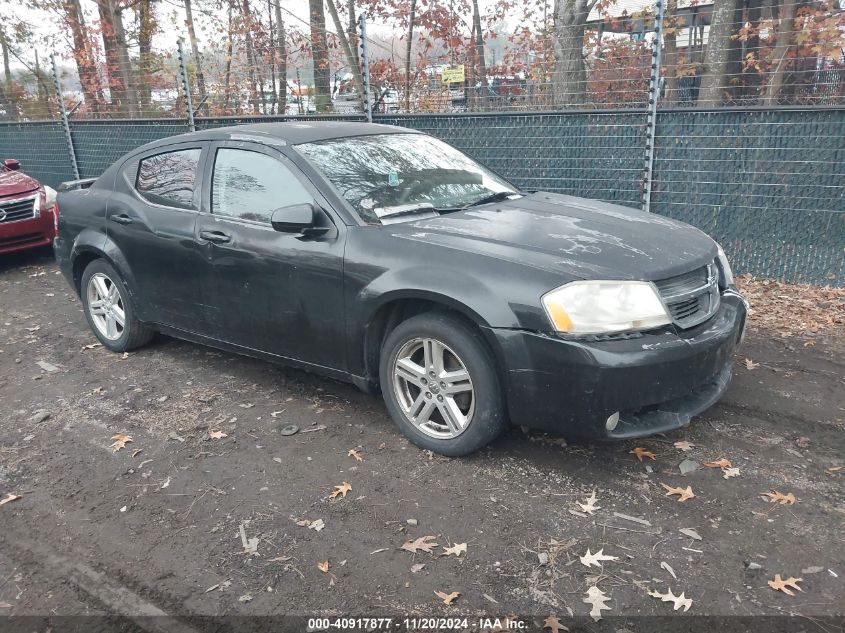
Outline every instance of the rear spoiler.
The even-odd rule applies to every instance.
[[[63,182],[58,186],[57,191],[68,191],[86,189],[90,187],[98,178],[87,178],[76,180]]]

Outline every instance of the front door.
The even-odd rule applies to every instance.
[[[342,287],[344,226],[328,211],[324,211],[333,229],[318,238],[274,231],[270,221],[273,210],[287,205],[312,203],[325,210],[327,203],[293,163],[278,150],[254,143],[228,141],[214,144],[206,166],[206,185],[203,192],[203,209],[196,226],[196,240],[204,260],[201,289],[210,336],[222,341],[323,367],[344,369],[344,320]]]
[[[194,229],[200,202],[201,161],[209,143],[199,143],[169,145],[129,159],[116,176],[114,191],[108,202],[107,215],[107,233],[119,252],[112,255],[121,264],[137,311],[142,320],[190,331],[201,329],[199,322],[203,317],[200,301],[198,275],[200,262],[194,238]]]

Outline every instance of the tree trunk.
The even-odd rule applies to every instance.
[[[359,68],[361,68],[359,49],[359,44],[357,30],[357,19],[355,11],[355,0],[347,0],[348,25],[347,32],[347,36],[354,55],[355,65]]]
[[[726,65],[724,91],[728,98],[728,104],[736,104],[743,100],[743,90],[744,42],[739,38],[730,38],[729,43],[728,59]],[[738,31],[745,22],[745,15],[744,0],[737,0],[732,21],[734,31]]]
[[[226,49],[224,79],[224,97],[223,110],[224,114],[230,114],[229,107],[230,95],[231,72],[233,49],[233,18],[232,3],[231,0],[228,4],[227,48]]]
[[[479,9],[478,0],[472,0],[473,10],[473,26],[475,33],[475,40],[474,44],[475,48],[478,66],[478,78],[481,84],[481,107],[484,108],[486,101],[489,97],[488,80],[486,69],[486,65],[483,36]]]
[[[119,107],[119,111],[131,117],[137,115],[138,111],[137,94],[134,84],[134,78],[129,57],[121,10],[115,6],[115,0],[97,0],[100,22],[110,81],[110,89],[113,93],[112,101],[117,98]]]
[[[281,0],[274,0],[275,13],[277,30],[276,32],[277,38],[276,46],[279,69],[279,88],[278,99],[281,110],[280,114],[286,114],[287,94],[287,56],[285,36],[285,30],[280,5]]]
[[[587,102],[586,73],[583,52],[585,28],[585,22],[594,3],[587,4],[587,0],[555,0],[554,15],[553,42],[555,65],[552,81],[554,104],[559,107],[569,105],[581,106]]]
[[[96,70],[94,58],[79,0],[65,0],[63,7],[66,23],[71,32],[73,43],[73,53],[80,81],[84,102],[91,113],[97,113],[102,100],[99,78]]]
[[[797,4],[796,0],[784,0],[781,8],[776,40],[772,62],[774,66],[769,83],[766,87],[763,101],[765,105],[773,105],[777,104],[780,92],[784,84],[786,74],[791,62],[787,55],[792,44],[792,39],[794,28],[794,22]]]
[[[309,0],[310,28],[310,34],[313,64],[315,92],[314,96],[316,112],[320,113],[331,112],[330,64],[329,60],[325,24],[325,17],[323,5],[323,0]]]
[[[255,68],[255,54],[252,35],[252,16],[248,0],[243,0],[243,8],[245,35],[245,41],[249,80],[250,84],[250,98],[253,114],[259,114]]]
[[[761,73],[754,69],[750,70],[743,68],[743,78],[744,96],[750,103],[756,103],[760,96],[760,88],[762,81]],[[748,55],[753,55],[754,59],[759,60],[760,39],[759,32],[755,30],[745,43],[743,59],[746,59]],[[748,9],[747,16],[747,21],[753,26],[759,26],[761,18],[762,4],[761,0],[747,0]]]
[[[208,110],[207,102],[207,95],[202,63],[197,40],[192,12],[192,4],[191,0],[184,0],[186,16],[186,22],[195,68],[195,73],[200,104],[200,110],[207,114]]]
[[[733,27],[733,22],[736,0],[716,0],[714,6],[707,45],[704,60],[704,74],[702,79],[698,102],[699,105],[708,106],[718,105],[722,103],[724,90],[727,86],[727,74]]]
[[[347,63],[350,67],[358,96],[359,108],[363,112],[365,108],[364,103],[365,98],[370,98],[370,94],[365,96],[361,68],[357,64],[348,39],[342,26],[336,6],[334,4],[334,0],[326,0],[327,5],[336,29],[337,34],[346,57]]]
[[[416,0],[410,0],[408,28],[405,55],[405,81],[404,90],[405,108],[406,112],[410,112],[410,96],[411,74],[411,64],[414,26],[415,18]]]
[[[4,77],[4,81],[0,87],[0,103],[6,112],[7,116],[10,120],[17,120],[18,116],[17,109],[13,102],[13,88],[9,54],[9,43],[5,33],[0,27],[0,49],[2,49]]]
[[[140,108],[143,113],[150,113],[151,107],[152,45],[152,38],[156,28],[154,12],[152,4],[153,0],[141,0],[138,6],[138,13],[139,29],[138,33],[139,53],[139,63],[138,92]]]
[[[678,55],[676,30],[679,26],[675,18],[677,13],[677,0],[667,0],[665,18],[662,26],[663,40],[663,57],[664,65],[663,72],[666,79],[664,86],[664,95],[661,99],[665,105],[674,105],[678,99]]]

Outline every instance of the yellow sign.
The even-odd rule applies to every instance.
[[[441,79],[443,83],[463,83],[465,80],[465,65],[459,65],[454,67],[448,67],[444,68],[441,74]]]

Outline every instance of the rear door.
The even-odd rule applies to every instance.
[[[198,270],[200,261],[194,236],[194,230],[201,198],[202,165],[208,150],[208,142],[193,142],[160,147],[129,159],[122,167],[116,178],[114,193],[108,203],[107,218],[108,234],[121,253],[128,271],[130,290],[136,298],[136,307],[141,319],[193,332],[203,329],[201,323],[203,315],[200,303]]]
[[[196,237],[204,262],[201,278],[201,292],[211,336],[220,340],[287,358],[335,369],[345,369],[342,277],[345,228],[332,213],[327,202],[287,156],[277,149],[250,142],[227,141],[213,143],[206,166],[203,208],[196,226]],[[273,209],[299,203],[313,203],[324,209],[332,227],[328,234],[312,237],[275,231],[269,222]]]

